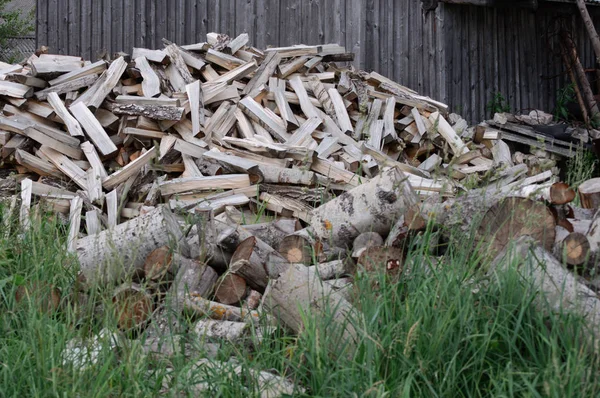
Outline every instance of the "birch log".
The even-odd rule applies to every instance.
[[[538,304],[548,304],[553,311],[560,312],[577,313],[584,316],[587,324],[596,338],[600,338],[600,301],[596,293],[578,281],[572,273],[566,269],[547,251],[538,245],[529,236],[522,236],[512,245],[507,246],[495,259],[491,268],[491,273],[501,270],[516,269],[520,277],[529,283],[533,283],[542,294]]]
[[[263,301],[264,308],[277,318],[286,326],[297,334],[303,329],[305,316],[309,313],[318,319],[329,319],[331,323],[328,327],[328,339],[335,342],[338,347],[348,344],[352,349],[358,338],[358,334],[352,322],[352,318],[356,310],[348,301],[319,279],[318,274],[303,265],[294,264],[276,280],[272,283]]]
[[[312,214],[311,225],[317,237],[325,241],[330,241],[332,246],[341,247],[350,247],[354,239],[363,232],[371,231],[386,236],[397,219],[402,216],[407,209],[417,204],[418,200],[405,174],[396,168],[392,168],[382,173],[365,184],[359,186],[314,210]]]
[[[166,245],[181,250],[186,254],[186,247],[181,229],[174,215],[165,207],[161,206],[146,214],[119,225],[109,230],[78,240],[76,248],[76,252],[81,266],[81,270],[88,282],[96,281],[113,282],[143,269],[146,258],[153,250]]]

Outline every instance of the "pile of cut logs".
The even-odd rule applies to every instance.
[[[354,57],[339,45],[302,45],[262,50],[250,46],[245,33],[233,39],[212,32],[205,43],[182,46],[165,41],[164,50],[133,49],[133,53],[91,63],[78,57],[47,54],[44,48],[21,64],[0,66],[0,131],[1,159],[18,172],[10,178],[20,184],[20,195],[12,198],[11,209],[20,208],[20,221],[26,229],[43,206],[68,216],[68,249],[78,256],[82,272],[75,291],[101,283],[119,285],[113,296],[121,329],[140,328],[167,299],[187,312],[210,318],[199,321],[198,333],[235,340],[249,334],[248,327],[263,312],[297,333],[302,327],[302,310],[323,311],[313,300],[325,300],[341,322],[354,312],[351,286],[356,267],[365,270],[384,269],[396,278],[403,272],[403,242],[431,222],[449,231],[456,227],[468,232],[478,215],[486,218],[474,240],[495,255],[513,238],[528,234],[547,251],[557,245],[571,266],[588,262],[600,242],[599,221],[592,213],[565,207],[577,194],[557,179],[556,159],[546,153],[531,155],[513,153],[502,139],[501,126],[482,125],[470,128],[465,120],[448,112],[447,106],[373,72],[358,71],[345,64]],[[581,188],[582,202],[589,208],[598,206],[600,185],[592,182]],[[357,332],[347,324],[341,335],[351,341]]]

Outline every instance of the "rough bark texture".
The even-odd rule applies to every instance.
[[[156,120],[167,120],[178,121],[182,119],[185,108],[170,106],[145,105],[123,104],[115,104],[110,107],[110,110],[116,115],[141,116]]]
[[[287,267],[288,262],[282,257],[272,248],[258,238],[252,236],[240,243],[233,256],[230,267],[230,271],[244,278],[250,287],[260,292],[264,292],[270,277],[275,278]]]
[[[185,253],[185,244],[182,240],[183,236],[181,229],[174,215],[165,207],[161,206],[147,214],[139,217],[98,234],[78,240],[76,251],[83,272],[88,282],[101,281],[115,281],[143,268],[146,258],[153,250],[166,245],[173,248],[176,253],[178,249]]]
[[[382,173],[377,177],[364,184],[359,186],[314,210],[312,217],[311,224],[317,237],[325,241],[330,241],[333,247],[349,247],[353,241],[360,233],[370,231],[376,232],[384,236],[388,234],[392,226],[406,210],[417,203],[417,198],[404,173],[398,169],[394,168]]]
[[[542,305],[546,302],[553,311],[579,313],[585,317],[591,331],[596,338],[600,337],[600,318],[599,314],[600,308],[600,301],[595,292],[579,282],[575,276],[561,265],[549,252],[535,243],[530,237],[525,236],[520,238],[512,245],[506,247],[504,251],[499,254],[492,265],[491,271],[500,270],[516,269],[520,276],[528,283],[533,283],[543,295],[539,296]]]
[[[358,334],[351,321],[352,315],[355,311],[354,307],[345,299],[334,291],[331,287],[324,284],[315,273],[303,265],[294,264],[290,266],[286,272],[281,275],[279,279],[273,282],[263,302],[264,308],[281,321],[286,326],[297,333],[302,331],[304,314],[310,313],[317,318],[322,319],[326,318],[331,320],[329,339],[335,340],[337,345],[344,344],[355,345]]]
[[[178,269],[173,285],[171,286],[172,298],[175,302],[175,306],[181,306],[185,301],[188,296],[195,295],[206,298],[210,296],[218,279],[218,274],[210,267],[200,262],[188,259],[181,256],[174,256],[173,263]]]

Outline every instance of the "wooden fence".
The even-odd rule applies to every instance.
[[[513,110],[536,108],[552,111],[557,90],[565,86],[564,69],[549,37],[556,17],[565,17],[573,28],[585,67],[592,68],[595,62],[591,47],[574,5],[548,3],[536,11],[441,4],[437,11],[423,12],[420,0],[38,0],[37,42],[61,54],[80,55],[88,59],[97,59],[103,52],[130,51],[134,47],[160,48],[162,37],[180,44],[202,42],[207,32],[219,32],[234,36],[244,32],[249,33],[252,45],[259,47],[299,44],[338,43],[356,53],[356,66],[368,70],[375,70],[422,93],[451,105],[452,109],[472,122],[479,121],[490,115],[485,108],[496,92],[507,98]],[[598,7],[590,7],[595,17],[599,17]]]

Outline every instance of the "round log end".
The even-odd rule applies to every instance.
[[[556,222],[550,210],[542,203],[527,199],[511,197],[501,201],[492,206],[484,216],[477,232],[477,240],[482,251],[494,258],[512,240],[524,235],[530,236],[541,244],[546,250],[551,251],[554,244]]]
[[[575,232],[570,234],[563,240],[562,245],[563,252],[566,256],[566,263],[572,266],[579,266],[583,264],[588,260],[590,253],[590,244],[586,236],[580,233]]]
[[[358,260],[358,269],[370,273],[382,271],[397,279],[401,274],[403,270],[404,254],[402,250],[397,248],[391,247],[375,246],[368,248],[363,252]]]
[[[223,304],[231,305],[239,303],[244,298],[246,294],[247,282],[241,277],[234,274],[226,274],[217,282],[217,286],[215,292],[215,300]]]
[[[163,246],[153,251],[148,255],[144,264],[144,273],[147,279],[154,280],[160,280],[166,275],[170,268],[172,263],[172,252],[167,246]]]
[[[25,285],[22,285],[18,287],[15,293],[15,299],[18,304],[30,303],[32,305],[36,307],[41,311],[47,313],[52,313],[59,309],[61,298],[61,291],[57,288],[49,284],[42,282],[32,282]]]
[[[580,198],[582,207],[588,209],[592,209],[600,207],[600,178],[593,178],[582,183],[578,188]]]
[[[576,192],[567,184],[559,182],[552,185],[550,189],[550,199],[552,204],[559,205],[563,205],[572,202],[576,196]]]
[[[127,331],[144,326],[151,316],[153,304],[151,296],[138,285],[123,285],[115,290],[112,300],[118,327],[122,330]]]

